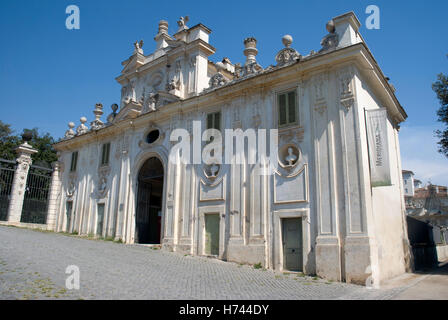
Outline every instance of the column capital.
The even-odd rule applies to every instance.
[[[31,155],[36,153],[39,152],[26,142],[15,148],[15,153],[16,151],[17,155],[16,161],[20,164],[24,163],[30,165],[32,161],[31,160]]]

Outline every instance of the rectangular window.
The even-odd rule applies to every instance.
[[[76,151],[72,153],[71,163],[70,167],[70,171],[72,172],[76,171],[77,167],[78,153],[77,151]]]
[[[284,93],[278,95],[278,123],[279,127],[283,127],[296,124],[298,123],[297,108],[297,102],[296,91],[295,90]]]
[[[110,164],[109,163],[110,145],[110,143],[107,143],[102,145],[102,153],[101,162],[101,166],[106,165]]]
[[[207,129],[212,129],[221,130],[221,112],[214,112],[216,113],[211,113],[207,114],[207,123],[206,125]],[[207,144],[212,141],[211,140],[209,141],[208,140],[213,137],[207,137],[207,140],[206,145]]]
[[[221,112],[214,112],[216,113],[211,113],[207,114],[207,129],[214,129],[221,130]]]

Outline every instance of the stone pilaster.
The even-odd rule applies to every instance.
[[[62,163],[58,161],[52,163],[53,170],[51,183],[49,195],[47,218],[46,225],[47,223],[47,229],[50,230],[56,231],[56,222],[61,196],[61,187],[62,183],[61,179],[62,169]]]
[[[14,174],[13,182],[11,192],[11,196],[10,203],[8,209],[8,222],[13,223],[19,223],[21,219],[21,215],[23,206],[24,197],[27,180],[28,173],[32,162],[31,155],[38,152],[38,151],[34,149],[25,141],[23,144],[16,148],[16,152],[18,156],[16,160],[17,164],[16,170]]]

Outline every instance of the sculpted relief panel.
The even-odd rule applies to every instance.
[[[308,202],[308,178],[307,165],[305,164],[301,169],[289,176],[283,176],[278,173],[274,174],[274,203],[278,204],[285,203],[289,203]]]

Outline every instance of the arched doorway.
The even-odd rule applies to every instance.
[[[164,170],[161,162],[157,157],[152,157],[145,161],[138,174],[138,190],[137,194],[135,242],[146,244],[160,244],[161,238],[162,201],[163,195]]]

